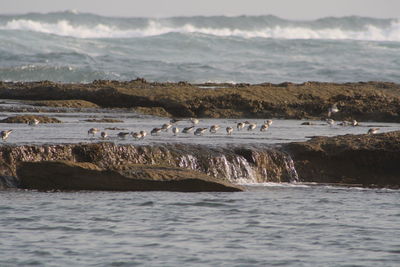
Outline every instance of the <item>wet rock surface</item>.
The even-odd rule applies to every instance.
[[[35,119],[39,121],[39,123],[62,123],[61,121],[56,118],[53,118],[45,116],[29,115],[22,115],[20,116],[14,116],[6,118],[2,120],[0,120],[0,123],[28,123],[34,120]]]
[[[165,166],[131,165],[126,165],[123,169],[115,170],[105,170],[92,163],[77,163],[69,161],[43,161],[41,162],[24,162],[20,163],[17,169],[17,174],[20,180],[20,186],[27,189],[48,190],[96,190],[119,191],[168,191],[191,192],[230,192],[241,191],[244,189],[227,182],[217,180],[199,172]]]
[[[347,135],[332,137],[315,137],[306,142],[301,142],[291,143],[284,145],[284,149],[293,157],[295,167],[297,171],[301,181],[323,183],[333,183],[360,184],[366,186],[372,186],[400,188],[400,131],[372,135]]]
[[[327,117],[327,110],[332,104],[336,103],[340,111],[332,116],[336,120],[346,120],[394,122],[400,122],[400,85],[386,82],[367,82],[338,84],[332,83],[309,82],[301,84],[286,83],[278,84],[272,84],[268,83],[252,85],[248,84],[204,84],[198,85],[186,83],[151,83],[141,79],[128,82],[110,81],[97,81],[87,84],[63,84],[45,81],[41,82],[13,83],[4,82],[0,83],[0,98],[32,100],[85,100],[100,106],[110,108],[135,108],[140,112],[141,108],[146,114],[162,116],[187,117],[232,118],[236,117],[259,118],[318,119]]]
[[[121,171],[129,171],[127,167],[137,164],[149,166],[146,170],[149,176],[156,177],[162,173],[161,169],[152,170],[150,166],[167,166],[171,168],[178,168],[197,171],[223,182],[239,183],[244,182],[250,183],[263,182],[288,182],[296,180],[297,176],[293,167],[293,163],[288,155],[280,151],[267,146],[247,147],[211,147],[203,145],[192,145],[176,144],[135,146],[131,145],[116,145],[112,143],[102,143],[86,144],[44,145],[40,146],[28,145],[17,146],[7,145],[0,146],[0,176],[7,177],[17,177],[17,167],[22,162],[65,161],[78,162],[89,162],[104,170]]]

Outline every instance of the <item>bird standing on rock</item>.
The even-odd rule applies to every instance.
[[[166,123],[162,125],[161,130],[165,132],[169,132],[168,131],[172,126],[172,124],[168,123]]]
[[[8,137],[13,131],[14,130],[4,130],[0,132],[0,135],[3,141],[5,141]]]
[[[147,132],[145,131],[140,131],[139,133],[141,134],[141,138],[139,139],[145,139],[143,138],[147,136]]]
[[[220,128],[220,126],[218,125],[212,125],[210,128],[210,133],[216,133]]]
[[[33,126],[37,125],[41,122],[37,119],[35,117],[34,119],[29,121],[28,124],[28,125]]]
[[[199,120],[195,118],[190,118],[189,121],[194,125],[195,125],[199,123]]]
[[[371,134],[372,135],[377,133],[380,129],[381,128],[370,128],[367,133],[367,134]]]
[[[153,128],[150,133],[153,137],[153,135],[158,135],[160,133],[162,129],[160,128]]]
[[[173,126],[172,131],[175,137],[179,132],[180,131],[178,127],[174,127]]]
[[[88,130],[88,135],[90,135],[90,134],[94,137],[95,134],[101,131],[97,128],[92,128]]]
[[[197,128],[194,133],[194,135],[195,135],[199,136],[204,134],[204,132],[209,128]]]
[[[242,130],[245,126],[245,123],[241,122],[237,123],[237,129],[238,131]]]
[[[329,117],[334,113],[340,112],[339,111],[339,110],[337,106],[337,104],[333,104],[329,109],[328,107],[328,117]]]
[[[127,136],[131,133],[128,132],[119,132],[117,135],[117,137],[121,139],[125,139],[126,137]]]
[[[192,132],[195,126],[190,126],[192,127],[185,127],[182,131],[182,133],[186,133],[186,134],[191,132],[191,130]]]
[[[261,125],[260,130],[261,131],[263,132],[268,130],[269,127],[267,123],[263,123],[265,124]]]
[[[250,131],[254,130],[257,126],[257,124],[255,123],[249,123],[248,127],[247,128],[248,131]]]
[[[104,139],[108,138],[108,134],[104,131],[102,133],[101,131],[101,135],[100,133],[102,139]]]
[[[231,127],[227,127],[226,129],[227,135],[231,135],[233,131],[233,128]]]

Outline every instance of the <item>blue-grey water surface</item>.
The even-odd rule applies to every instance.
[[[177,193],[155,192],[140,193],[90,192],[49,193],[30,191],[1,191],[0,196],[0,266],[223,266],[400,266],[400,190],[348,188],[321,186],[289,185],[266,186],[250,187],[248,192],[232,193]]]
[[[90,82],[96,79],[130,80],[140,77],[153,81],[226,82],[240,83],[325,81],[330,82],[352,82],[376,80],[383,81],[400,82],[400,18],[382,19],[355,16],[338,18],[331,17],[308,21],[293,21],[271,16],[247,16],[229,17],[225,16],[205,17],[145,18],[115,18],[75,12],[70,11],[44,14],[0,15],[0,80],[15,81],[31,81],[46,80],[66,82]]]

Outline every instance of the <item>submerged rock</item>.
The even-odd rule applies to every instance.
[[[39,123],[62,123],[61,121],[55,118],[48,117],[44,116],[30,115],[22,115],[20,116],[14,116],[6,118],[7,119],[0,120],[0,123],[27,123],[32,121],[35,119],[39,121]]]
[[[42,190],[96,190],[119,191],[168,191],[191,192],[211,192],[215,191],[224,192],[229,192],[242,191],[243,189],[227,182],[219,181],[201,173],[179,168],[155,166],[139,165],[124,166],[124,170],[115,171],[111,170],[104,170],[91,163],[77,163],[69,161],[43,161],[41,162],[22,162],[17,169],[17,174],[20,180],[22,188]]]

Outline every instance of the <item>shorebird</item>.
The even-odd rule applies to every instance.
[[[273,121],[272,120],[268,120],[264,123],[268,125],[268,127],[272,125]]]
[[[117,137],[121,139],[125,139],[127,135],[131,134],[128,132],[119,132],[117,135]]]
[[[216,133],[220,128],[220,126],[218,125],[212,125],[210,128],[210,133]]]
[[[227,135],[231,135],[233,131],[233,128],[231,127],[227,127],[226,129]]]
[[[353,126],[357,126],[360,124],[355,120],[353,120],[351,124]]]
[[[343,126],[347,126],[351,124],[351,122],[347,121],[343,121],[337,125]]]
[[[4,130],[0,132],[0,135],[3,141],[5,141],[12,132],[14,130]]]
[[[37,119],[35,117],[34,119],[29,121],[28,124],[28,125],[33,126],[37,125],[41,122]]]
[[[190,133],[192,130],[193,132],[193,130],[195,126],[190,126],[192,127],[185,127],[182,131],[182,133]]]
[[[173,118],[173,119],[170,120],[170,123],[173,124],[177,123],[177,122],[181,121],[181,120]]]
[[[261,124],[260,131],[264,131],[263,132],[268,130],[269,126],[267,123],[264,123],[262,126]]]
[[[143,136],[142,135],[140,132],[132,132],[131,134],[132,136],[135,140],[142,139]]]
[[[141,131],[139,132],[141,135],[141,139],[145,139],[143,138],[147,136],[147,132],[145,131]]]
[[[328,108],[328,117],[329,117],[334,113],[340,112],[339,111],[339,110],[337,106],[337,104],[333,104],[332,106]]]
[[[245,126],[245,123],[244,122],[241,122],[237,123],[237,129],[238,131],[242,130]]]
[[[175,137],[179,132],[181,130],[177,127],[174,127],[173,126],[172,131]]]
[[[209,128],[197,128],[194,133],[194,135],[195,135],[199,136],[204,134],[204,132]]]
[[[335,123],[336,122],[332,119],[327,119],[326,121],[328,125],[333,126]]]
[[[158,135],[160,133],[162,129],[160,128],[153,128],[150,133],[153,137],[153,135]]]
[[[108,138],[108,134],[104,131],[102,133],[101,131],[101,135],[100,133],[102,139],[104,139]]]
[[[199,123],[199,120],[195,118],[190,118],[189,121],[194,125],[195,125]]]
[[[166,123],[162,125],[161,130],[167,132],[168,132],[168,131],[172,126],[172,124],[168,123]]]
[[[379,128],[370,128],[367,133],[368,134],[375,134],[381,129]]]
[[[257,126],[257,124],[255,123],[249,123],[248,127],[247,128],[248,131],[250,131],[254,130]]]
[[[90,134],[94,137],[95,134],[101,131],[97,128],[90,128],[88,131],[88,135],[90,135]]]

